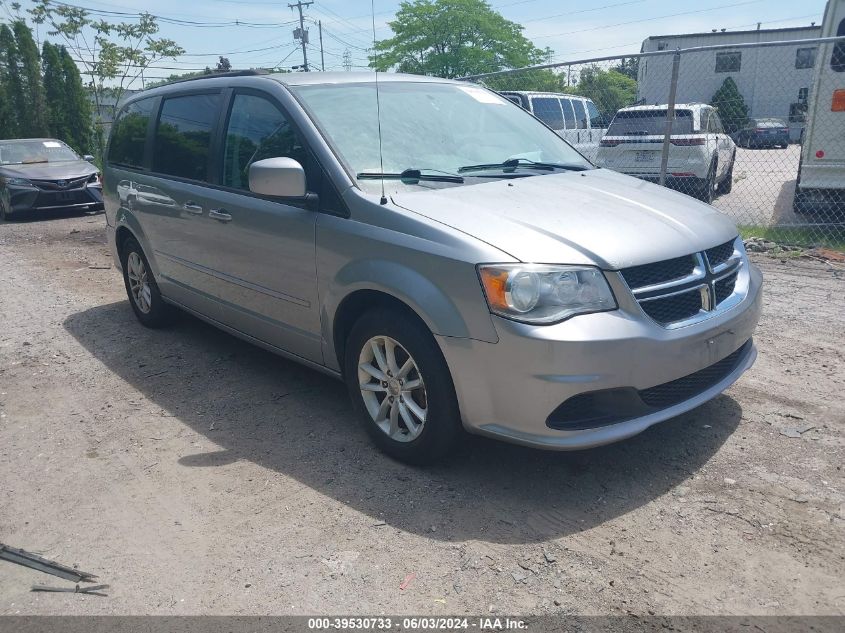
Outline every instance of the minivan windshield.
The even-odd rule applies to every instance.
[[[79,161],[79,156],[61,141],[49,140],[28,140],[0,141],[0,165],[9,165]]]
[[[608,129],[607,136],[646,136],[661,135],[665,134],[668,117],[668,110],[651,109],[647,110],[631,110],[618,112]],[[672,129],[672,134],[694,134],[692,110],[676,109]]]
[[[556,169],[528,169],[532,164],[541,163],[576,169],[590,169],[590,163],[562,139],[522,109],[501,96],[476,86],[447,83],[403,81],[390,80],[379,83],[380,117],[384,167],[379,159],[378,120],[375,82],[291,86],[291,91],[298,97],[341,159],[354,175],[380,173],[397,174],[411,170],[443,174],[458,174],[462,167],[472,166],[471,177],[512,177],[514,170],[525,176],[553,173]]]

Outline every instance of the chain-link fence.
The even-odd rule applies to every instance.
[[[532,112],[597,165],[667,186],[705,201],[732,217],[747,235],[758,235],[793,243],[842,245],[845,241],[845,37],[658,50],[647,51],[640,54],[550,64],[463,78],[485,85]]]

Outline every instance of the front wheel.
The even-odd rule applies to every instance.
[[[8,220],[11,220],[13,216],[8,204],[3,195],[0,191],[0,222],[4,222]]]
[[[417,464],[431,463],[445,456],[457,445],[462,434],[462,428],[455,390],[447,364],[431,333],[419,320],[401,310],[390,308],[378,308],[364,314],[354,325],[345,344],[344,376],[353,405],[367,432],[381,450],[400,461]]]

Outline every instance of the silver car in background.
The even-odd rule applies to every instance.
[[[147,327],[164,326],[175,305],[241,338],[345,380],[355,410],[377,445],[398,459],[421,464],[445,455],[467,431],[539,448],[580,449],[621,440],[716,397],[753,364],[756,354],[752,338],[761,307],[761,274],[748,260],[734,223],[708,205],[644,181],[594,167],[560,137],[515,104],[483,88],[431,77],[362,73],[297,73],[273,75],[216,76],[167,85],[135,95],[119,113],[112,131],[104,175],[109,240],[136,316]]]

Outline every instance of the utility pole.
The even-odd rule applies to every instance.
[[[300,38],[303,56],[303,69],[306,73],[309,70],[307,58],[307,54],[306,45],[308,41],[307,31],[304,26],[303,8],[313,4],[313,0],[305,2],[298,0],[296,4],[288,4],[289,8],[297,8],[299,12],[300,29],[294,31],[294,38],[299,40]]]
[[[343,61],[342,63],[344,68],[347,72],[352,70],[352,66],[351,53],[348,48],[344,50],[342,59]]]
[[[318,20],[319,37],[321,57],[321,71],[325,71],[324,55],[323,44],[322,31],[321,20]]]

